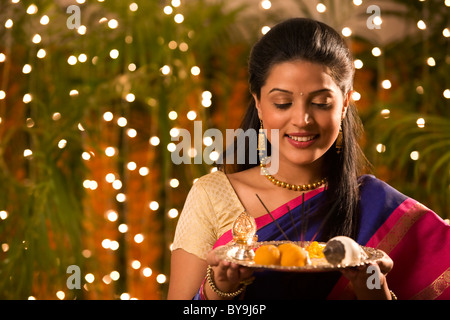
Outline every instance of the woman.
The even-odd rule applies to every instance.
[[[296,298],[319,299],[402,299],[450,298],[450,227],[433,212],[372,176],[362,174],[367,163],[357,143],[360,125],[356,110],[351,101],[354,70],[352,56],[339,34],[327,25],[313,20],[299,18],[288,20],[274,27],[256,43],[252,50],[249,62],[249,83],[253,99],[244,118],[242,129],[266,129],[269,153],[277,152],[279,159],[279,170],[271,175],[261,173],[260,165],[251,164],[250,158],[246,163],[236,165],[233,173],[223,170],[202,177],[194,185],[188,196],[177,227],[173,247],[169,299],[291,299]],[[326,241],[337,234],[351,237],[362,245],[375,247],[386,252],[385,256],[369,270],[365,267],[338,272],[316,273],[258,272],[216,258],[213,249],[232,240],[230,228],[236,217],[244,211],[256,218],[258,241],[279,240],[298,240],[299,229],[305,240]],[[378,286],[367,285],[371,270],[380,276]],[[271,165],[263,160],[262,166],[269,170]]]

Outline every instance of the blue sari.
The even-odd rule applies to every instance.
[[[416,201],[402,194],[387,184],[370,175],[360,177],[360,218],[359,230],[356,241],[361,245],[378,248],[387,253],[394,262],[394,268],[387,276],[389,287],[395,292],[399,299],[450,299],[450,226],[433,212]],[[354,295],[348,281],[337,271],[327,272],[305,273],[270,271],[258,271],[254,274],[256,279],[246,290],[243,299],[355,299]],[[317,208],[324,199],[326,190],[322,187],[290,201],[266,215],[256,218],[258,241],[287,240],[298,241],[302,228],[306,229],[303,240],[327,241],[321,238],[322,221],[327,217],[319,215]],[[229,243],[232,239],[231,230],[220,237],[214,247]],[[276,224],[272,218],[276,219]]]

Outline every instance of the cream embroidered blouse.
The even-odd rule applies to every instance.
[[[211,251],[216,241],[227,231],[231,229],[233,223],[237,216],[245,210],[233,188],[224,172],[220,171],[216,171],[200,178],[195,182],[188,195],[186,200],[176,228],[172,250],[180,248],[201,258],[206,259],[207,254]]]

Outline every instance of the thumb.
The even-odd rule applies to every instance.
[[[386,275],[386,274],[392,270],[394,263],[392,259],[385,253],[383,251],[383,256],[377,263],[382,273]]]
[[[217,266],[220,262],[220,260],[215,253],[215,252],[217,248],[216,248],[212,250],[207,254],[206,260],[207,264],[213,266]]]

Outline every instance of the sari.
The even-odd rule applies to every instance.
[[[387,253],[394,262],[394,268],[386,275],[389,288],[397,295],[398,299],[417,299],[421,300],[438,299],[450,299],[450,225],[432,211],[415,200],[408,197],[371,175],[360,176],[360,227],[356,241],[361,245],[377,248]],[[356,299],[348,280],[339,271],[308,273],[299,273],[268,271],[258,271],[254,273],[256,279],[246,290],[241,299]],[[271,212],[272,217],[267,214],[256,218],[258,241],[286,240],[285,235],[292,241],[298,241],[300,230],[306,229],[303,240],[308,241],[314,238],[320,241],[320,229],[323,218],[316,209],[324,198],[326,190],[322,187],[311,191],[290,201]],[[225,232],[220,235],[214,244],[213,248],[232,242],[231,228]],[[282,232],[277,225],[281,226]]]
[[[421,300],[440,299],[450,299],[450,226],[432,211],[413,199],[402,194],[384,182],[371,175],[360,176],[360,226],[356,241],[361,245],[380,249],[387,253],[394,262],[394,267],[386,276],[389,289],[393,291],[399,299],[417,299]],[[231,226],[233,221],[244,209],[226,176],[223,172],[215,172],[199,179],[188,196],[176,230],[173,248],[182,248],[204,259],[209,250],[232,242]],[[356,299],[349,282],[339,271],[306,273],[294,272],[256,271],[254,275],[256,279],[241,295],[240,299],[328,299],[333,300]],[[301,230],[305,230],[303,240],[308,241],[314,239],[322,242],[320,231],[324,218],[316,210],[326,195],[326,188],[322,187],[306,193],[282,205],[268,214],[256,218],[258,241],[286,240],[285,235],[292,241],[298,241]],[[202,296],[199,291],[193,299],[198,299]]]

